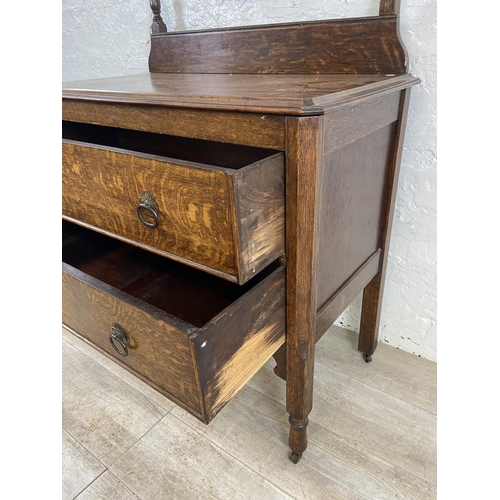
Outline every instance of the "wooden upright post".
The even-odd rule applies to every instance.
[[[286,283],[287,303],[286,372],[287,388],[287,410],[289,414],[290,429],[289,442],[291,453],[290,458],[294,463],[298,462],[307,446],[307,434],[308,416],[312,408],[316,330],[315,246],[318,186],[319,173],[322,154],[323,116],[306,118],[287,118],[286,218],[286,233],[287,275]]]
[[[167,27],[162,18],[160,13],[161,11],[161,5],[160,0],[150,0],[150,5],[153,15],[153,21],[151,26],[151,30],[152,34],[165,33],[167,32]]]

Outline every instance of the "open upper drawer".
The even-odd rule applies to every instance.
[[[284,252],[284,154],[270,150],[71,122],[63,122],[63,218],[77,223],[240,284],[245,283]]]

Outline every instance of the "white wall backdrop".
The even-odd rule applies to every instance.
[[[436,241],[437,83],[437,27],[436,0],[402,0],[400,25],[402,38],[409,54],[409,71],[423,81],[412,92],[390,254],[379,340],[434,361],[437,357],[436,320]],[[63,0],[62,33],[63,80],[67,81],[147,72],[151,17],[148,0]],[[256,24],[377,15],[379,0],[162,0],[162,15],[170,31]],[[338,320],[338,324],[357,331],[359,323],[360,301],[359,296]]]

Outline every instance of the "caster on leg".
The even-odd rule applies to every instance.
[[[289,459],[295,464],[297,464],[301,458],[302,457],[302,453],[291,452],[289,456]]]
[[[364,353],[363,352],[363,357],[366,363],[368,363],[372,362],[372,355]]]

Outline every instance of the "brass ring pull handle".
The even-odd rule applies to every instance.
[[[144,225],[148,227],[153,229],[157,227],[159,222],[159,209],[157,203],[153,194],[148,191],[142,191],[140,194],[139,202],[137,206],[137,213],[140,220]]]
[[[128,356],[128,345],[130,344],[130,340],[126,332],[120,324],[114,323],[111,326],[111,331],[109,335],[109,339],[112,346],[117,353],[124,357]]]

